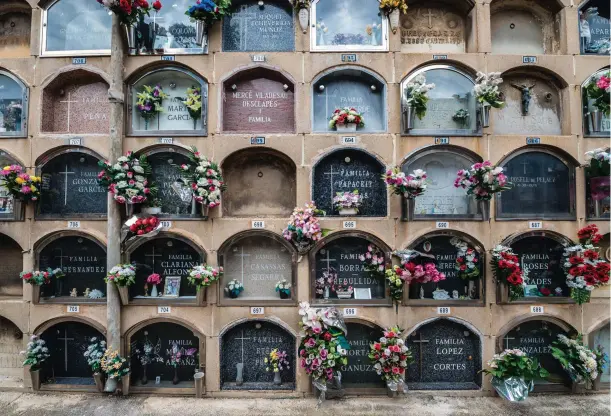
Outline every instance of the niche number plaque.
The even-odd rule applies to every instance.
[[[343,315],[346,317],[352,317],[357,316],[357,309],[355,308],[344,308],[343,311]]]
[[[175,56],[171,55],[166,55],[168,56],[161,56],[161,61],[175,61]]]
[[[160,221],[160,223],[163,228],[168,229],[172,227],[172,222],[170,221]]]
[[[352,220],[348,221],[343,221],[343,228],[346,229],[355,229],[357,228],[357,224],[356,221]]]
[[[541,139],[538,137],[527,137],[526,139],[526,143],[527,145],[531,145],[540,144],[541,143]]]
[[[68,305],[67,308],[67,312],[70,313],[78,313],[80,312],[80,308],[79,305]]]
[[[449,229],[449,222],[436,222],[436,228],[439,229]]]
[[[72,58],[72,64],[75,65],[82,65],[86,64],[87,60],[85,57],[74,57],[76,58]]]
[[[76,228],[80,228],[80,221],[68,221],[67,228],[71,228],[72,229]]]
[[[265,137],[251,137],[250,141],[251,145],[264,145],[266,142]]]
[[[158,306],[157,310],[158,314],[170,314],[171,312],[171,307],[169,306]]]
[[[434,139],[434,143],[438,145],[441,144],[449,144],[450,142],[449,137],[435,137]]]
[[[535,56],[523,56],[522,60],[523,64],[536,64],[537,62],[537,57]]]
[[[265,228],[265,224],[264,221],[259,220],[255,220],[253,221],[252,222],[252,228],[255,229],[263,229]]]
[[[169,137],[162,137],[164,138],[160,138],[160,143],[163,144],[173,144],[173,138]]]
[[[543,227],[543,223],[540,221],[531,221],[528,223],[529,229],[542,229]]]
[[[538,314],[543,314],[544,312],[544,307],[542,306],[531,306],[530,309],[531,313]]]
[[[342,54],[341,57],[341,61],[344,62],[357,62],[357,55],[355,54]]]
[[[266,312],[265,311],[264,307],[251,307],[250,311],[251,315],[262,315]]]
[[[341,137],[341,144],[356,144],[357,140],[356,136],[345,136]]]
[[[80,138],[70,138],[68,142],[69,145],[77,146],[81,146],[82,144],[82,139]]]
[[[442,315],[450,315],[451,313],[451,308],[449,307],[438,307],[437,310],[437,314]]]

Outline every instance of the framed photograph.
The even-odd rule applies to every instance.
[[[163,295],[165,297],[179,297],[181,280],[181,276],[166,276],[165,279],[165,283]]]
[[[371,289],[369,288],[355,288],[354,291],[354,299],[371,299]]]

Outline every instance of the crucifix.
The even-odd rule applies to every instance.
[[[68,108],[67,109],[67,132],[70,132],[70,117],[71,103],[79,103],[79,101],[71,101],[71,92],[68,92],[68,100],[66,101],[60,101],[60,103],[67,103]]]
[[[326,262],[327,264],[326,270],[328,271],[331,269],[330,264],[331,261],[338,261],[335,259],[331,259],[330,256],[330,250],[327,249],[326,258],[321,259],[322,262]]]
[[[422,377],[423,354],[423,344],[429,343],[430,340],[426,340],[422,338],[422,331],[417,334],[413,334],[414,337],[418,336],[418,338],[419,339],[411,341],[415,344],[419,344],[419,373],[421,379]]]
[[[163,257],[163,255],[159,254],[155,254],[155,248],[153,245],[152,250],[152,254],[145,254],[145,257],[152,257],[152,265],[153,273],[155,273],[155,257]]]
[[[509,337],[509,334],[508,334],[504,337],[505,345],[505,349],[509,349],[509,341],[516,339],[513,337]]]
[[[329,175],[330,181],[331,201],[335,196],[335,194],[333,188],[333,175],[337,175],[340,174],[340,171],[334,171],[333,169],[333,165],[331,165],[330,170],[331,171],[325,172],[324,171],[324,176]]]
[[[231,16],[230,26],[239,25],[239,42],[240,40],[239,50],[245,50],[247,46],[246,40],[248,33],[248,27],[249,19],[255,19],[258,15],[249,11],[250,7],[247,5],[241,5],[239,12],[235,13]]]
[[[243,285],[244,271],[244,257],[248,257],[251,255],[249,254],[245,254],[244,252],[243,245],[241,248],[241,254],[234,254],[237,256],[241,258],[241,282]]]
[[[63,254],[63,250],[62,248],[58,248],[54,250],[59,250],[60,254],[59,256],[54,256],[54,258],[59,258],[60,260],[60,267],[63,271],[63,258],[69,258],[69,256],[64,256]]]
[[[524,174],[528,173],[526,171],[526,166],[528,166],[528,162],[526,161],[523,162],[519,164],[523,165],[523,174]]]
[[[65,167],[65,171],[61,172],[59,172],[57,173],[64,174],[64,205],[67,205],[67,197],[68,179],[68,175],[71,174],[75,174],[75,172],[72,172],[68,171],[68,166],[66,163]]]
[[[244,330],[241,330],[241,337],[234,339],[241,340],[241,362],[244,363],[244,340],[249,340],[252,338],[245,338],[244,335]]]
[[[428,17],[428,28],[432,30],[433,26],[432,18],[437,17],[432,13],[431,9],[427,9],[427,13],[423,15],[425,16],[423,17]]]
[[[510,83],[511,86],[517,89],[521,92],[521,103],[522,115],[524,116],[528,115],[529,111],[529,107],[530,101],[532,97],[532,90],[537,83],[533,83],[531,86],[523,85],[525,84],[519,85],[515,85],[517,84]]]
[[[65,370],[67,373],[68,369],[68,341],[70,340],[74,340],[74,338],[68,338],[67,335],[67,331],[65,328],[64,333],[64,338],[58,337],[57,339],[61,341],[64,341],[64,345],[65,365]],[[57,332],[58,332],[59,335],[59,329]]]

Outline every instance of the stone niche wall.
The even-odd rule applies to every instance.
[[[9,6],[0,7],[0,54],[3,58],[26,57],[30,56],[31,9],[31,7],[24,1],[19,1],[14,7]]]
[[[23,269],[22,251],[18,243],[9,237],[3,234],[0,234],[0,259],[3,259],[0,263],[0,296],[22,296],[23,290],[23,284],[19,278],[19,274]]]
[[[503,81],[499,88],[504,97],[505,105],[502,109],[493,112],[495,134],[559,135],[566,134],[569,129],[569,118],[563,116],[563,112],[569,108],[569,101],[561,81],[550,74],[540,71],[535,72],[521,69],[507,71],[502,75]],[[522,108],[523,86],[529,87],[531,96],[527,115],[523,115]]]
[[[246,149],[233,153],[223,162],[222,167],[224,178],[227,185],[227,190],[223,196],[223,215],[251,217],[258,216],[289,216],[296,205],[296,168],[294,162],[284,155],[274,150],[258,148],[260,149]]]
[[[79,134],[108,134],[110,129],[110,107],[107,96],[108,92],[108,85],[101,76],[84,70],[76,70],[63,73],[57,77],[43,89],[42,98],[42,108],[41,131],[48,133]]]
[[[561,54],[560,33],[561,24],[560,8],[555,0],[548,0],[537,2],[522,0],[493,0],[490,6],[490,19],[492,42],[492,53],[513,54],[525,55],[530,54]]]
[[[474,3],[470,1],[448,1],[441,0],[432,2],[420,1],[411,2],[406,14],[401,14],[400,23],[401,51],[405,53],[420,52],[424,53],[431,52],[456,53],[475,52],[475,40],[474,25],[475,15],[473,7]]]
[[[0,387],[20,387],[23,377],[23,370],[22,365],[23,357],[19,354],[23,347],[23,335],[17,326],[10,321],[0,316]]]

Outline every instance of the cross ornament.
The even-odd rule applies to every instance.
[[[60,103],[67,103],[68,108],[67,111],[67,132],[70,132],[70,117],[71,103],[79,103],[79,101],[71,101],[71,92],[68,92],[68,100],[66,101],[60,101]]]
[[[423,344],[429,343],[431,341],[429,340],[424,340],[422,336],[422,332],[417,333],[418,338],[419,339],[411,341],[415,344],[417,343],[419,346],[419,372],[421,379],[422,377],[423,363]],[[415,338],[416,334],[413,334]]]
[[[61,341],[64,341],[65,369],[66,373],[68,370],[68,341],[73,340],[75,339],[73,338],[68,338],[67,334],[67,330],[65,328],[64,333],[64,338],[58,337],[57,339]]]
[[[60,254],[59,256],[54,256],[54,258],[59,258],[60,260],[60,267],[63,271],[63,258],[69,258],[69,256],[64,256],[63,254],[63,250],[64,249],[60,248],[55,249],[57,250],[61,253]]]
[[[153,273],[155,273],[155,257],[163,257],[163,255],[159,254],[155,254],[155,248],[153,245],[152,249],[152,253],[150,254],[145,254],[145,257],[152,257],[152,265]]]
[[[323,258],[319,261],[326,262],[327,265],[326,270],[329,271],[331,267],[330,264],[331,261],[338,261],[335,259],[331,259],[330,256],[330,250],[327,249],[326,252],[326,258]]]
[[[68,166],[66,163],[65,167],[65,171],[61,172],[59,172],[57,173],[64,174],[64,205],[67,205],[67,197],[68,179],[68,175],[70,174],[74,174],[77,172],[72,172],[68,171]]]
[[[431,9],[427,9],[427,13],[423,16],[428,17],[428,28],[431,29],[433,28],[433,25],[432,18],[437,17],[432,13]]]
[[[241,253],[239,254],[234,254],[237,256],[241,258],[241,282],[243,286],[244,270],[244,257],[249,257],[250,255],[251,254],[246,254],[245,255],[243,245],[241,248]]]
[[[241,5],[239,12],[233,14],[231,18],[230,26],[239,25],[239,31],[240,41],[239,50],[245,50],[247,47],[248,24],[250,19],[255,19],[258,15],[249,11],[250,7],[247,5]]]
[[[245,338],[244,335],[244,330],[241,330],[241,337],[234,339],[241,340],[241,362],[244,363],[244,340],[249,340],[252,338]]]
[[[324,176],[329,175],[330,183],[331,199],[332,201],[335,195],[333,185],[333,175],[339,175],[340,173],[340,171],[334,171],[333,169],[333,165],[331,165],[330,170],[331,171],[325,172],[324,171]]]
[[[528,163],[529,162],[525,161],[519,164],[523,165],[523,172],[524,174],[528,173],[526,171],[526,166],[528,166]]]
[[[504,338],[505,344],[505,349],[509,349],[509,342],[510,340],[514,340],[516,338],[512,337],[509,337],[507,334]]]

